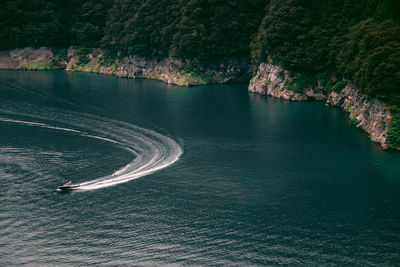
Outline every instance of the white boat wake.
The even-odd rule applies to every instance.
[[[25,113],[13,112],[8,109],[0,109],[0,122],[18,124],[33,127],[40,127],[54,130],[67,132],[112,143],[130,152],[135,156],[132,162],[111,174],[92,180],[80,183],[78,187],[72,188],[75,190],[91,190],[103,188],[127,182],[150,174],[169,166],[178,160],[183,153],[183,148],[172,139],[157,132],[120,121],[79,113],[62,111],[53,109],[39,112],[47,116],[34,114],[33,112]]]

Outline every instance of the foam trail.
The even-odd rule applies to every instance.
[[[105,141],[117,144],[119,142],[110,139],[98,136],[87,134],[87,133],[72,129],[51,126],[44,123],[30,122],[26,121],[16,120],[4,118],[0,118],[0,121],[5,122],[21,124],[25,125],[30,126],[45,128],[57,130],[70,132],[75,133],[82,136],[88,137]]]
[[[0,109],[0,114],[7,116],[0,117],[0,122],[13,123],[34,127],[39,127],[68,132],[89,138],[97,139],[115,144],[134,154],[134,160],[127,165],[109,175],[92,180],[80,183],[74,190],[91,190],[103,188],[127,182],[150,174],[169,166],[178,160],[183,153],[182,147],[169,137],[160,134],[154,131],[123,122],[80,113],[63,111],[51,109],[40,112],[46,116],[38,114],[32,115],[34,112],[14,112],[9,108],[3,110]],[[15,119],[9,118],[10,116],[24,119]]]

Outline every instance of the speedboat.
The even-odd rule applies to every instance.
[[[69,182],[63,185],[59,186],[58,186],[57,190],[60,191],[64,191],[71,190],[80,186],[79,184],[72,184],[72,183],[70,180]]]

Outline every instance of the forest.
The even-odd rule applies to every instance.
[[[318,77],[329,75],[350,80],[370,96],[378,97],[391,105],[400,106],[400,5],[397,0],[327,0],[323,1],[313,0],[176,0],[102,0],[95,1],[60,0],[4,0],[0,12],[0,50],[4,50],[27,46],[36,47],[47,46],[55,48],[74,46],[91,48],[98,47],[105,49],[112,54],[135,55],[156,58],[174,57],[197,60],[205,62],[237,57],[250,57],[255,65],[261,62],[270,62],[281,65],[287,69]]]

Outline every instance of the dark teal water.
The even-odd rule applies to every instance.
[[[246,85],[213,85],[190,88],[169,86],[155,81],[122,79],[81,73],[0,71],[0,265],[129,265],[223,265],[228,266],[301,265],[305,266],[358,265],[396,266],[400,264],[400,154],[384,152],[361,131],[350,126],[346,115],[340,110],[325,107],[322,103],[293,103],[247,93]],[[57,186],[69,180],[79,183],[103,177],[103,188],[60,193],[56,191]],[[115,171],[133,162],[144,165],[154,156],[158,158],[146,166],[150,171],[148,176],[136,169],[120,175],[109,176]],[[163,166],[177,156],[180,148],[183,152],[180,159],[168,166]],[[125,178],[130,181],[113,186],[112,181]],[[111,139],[116,143],[94,137]]]

